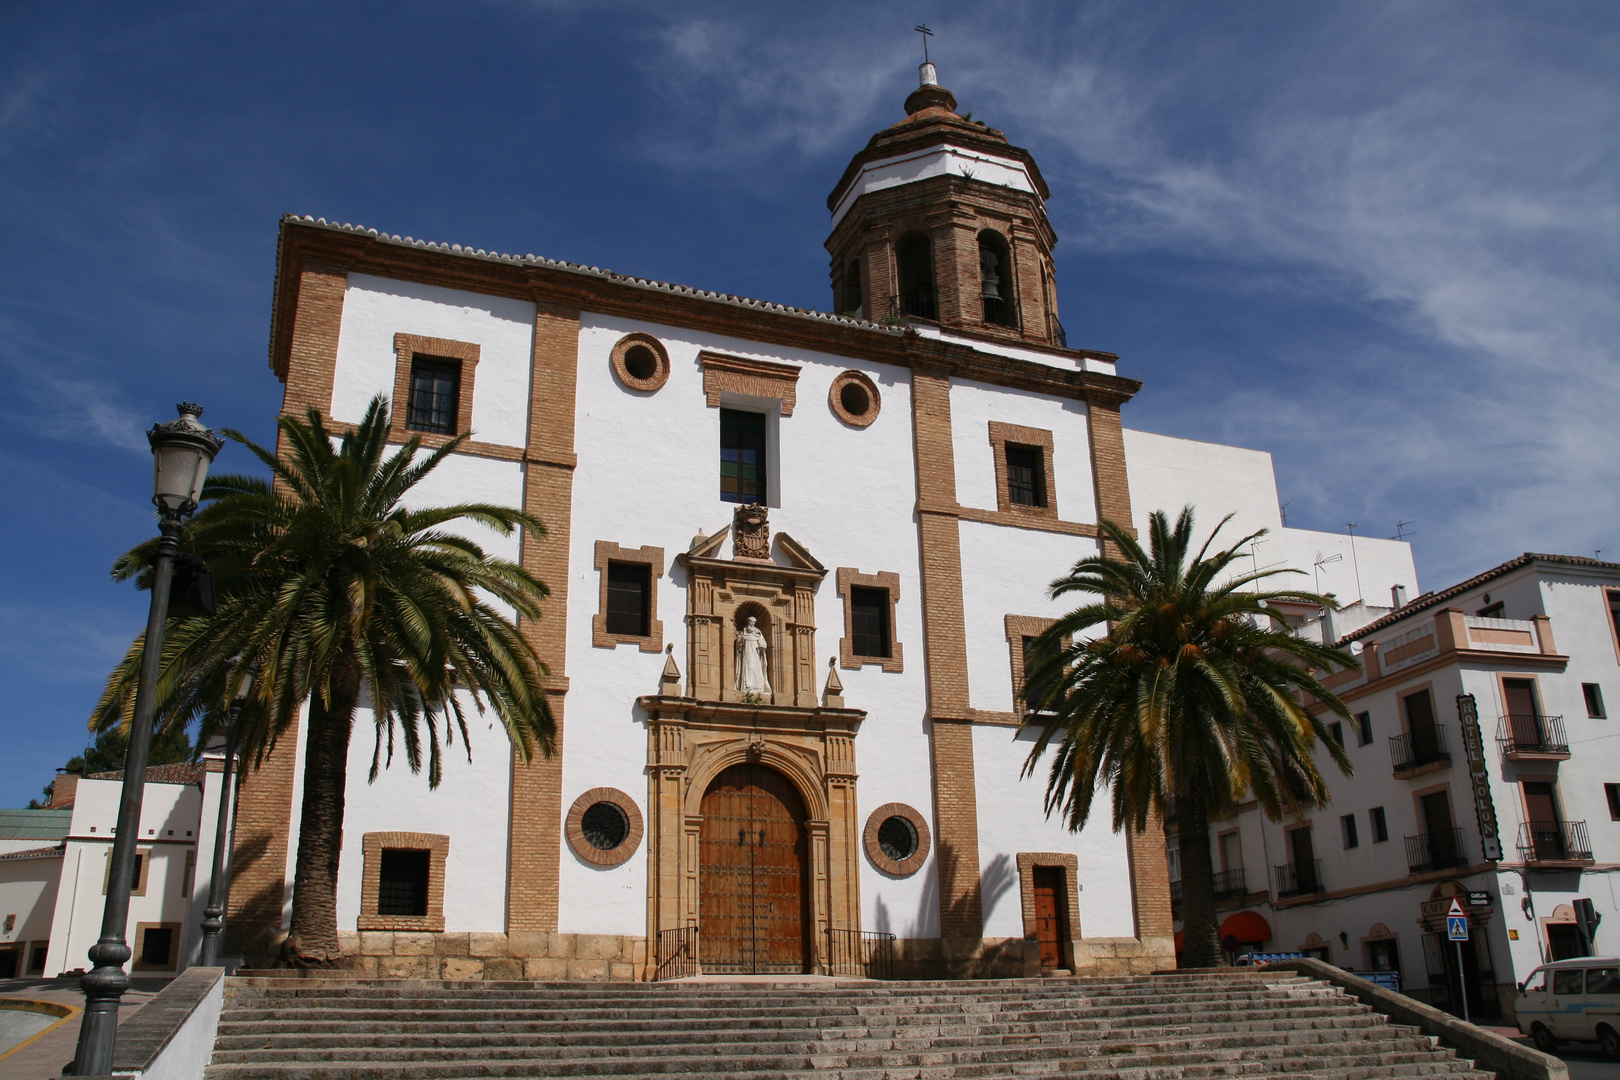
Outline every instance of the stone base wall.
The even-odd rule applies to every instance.
[[[418,978],[463,980],[634,981],[646,964],[646,941],[643,937],[529,932],[500,933],[365,931],[339,933],[344,952],[353,958],[352,970],[379,978]]]
[[[412,979],[578,981],[635,981],[645,977],[650,962],[645,937],[531,932],[500,933],[365,931],[340,933],[340,943],[349,962],[346,970],[365,977]],[[931,939],[897,939],[894,948],[893,978],[905,980],[1035,978],[1041,974],[1038,942],[1032,939]],[[1175,967],[1173,939],[1091,938],[1072,943],[1071,968],[1074,974],[1107,976],[1148,973]],[[269,968],[276,954],[247,957],[250,968]]]

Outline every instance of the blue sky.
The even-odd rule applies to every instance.
[[[1389,535],[1411,518],[1421,585],[1437,588],[1526,550],[1620,555],[1620,7],[1611,3],[1108,3],[1049,4],[216,3],[6,5],[0,11],[0,372],[0,477],[11,511],[0,520],[0,674],[8,752],[0,763],[0,805],[23,805],[84,742],[84,720],[106,672],[144,621],[144,599],[106,576],[113,557],[152,531],[145,429],[184,397],[204,402],[208,421],[269,440],[281,392],[265,358],[277,217],[291,211],[501,251],[537,254],[803,306],[828,308],[825,195],[871,132],[898,119],[920,56],[913,24],[928,20],[941,79],[973,113],[1034,153],[1051,185],[1062,313],[1071,344],[1114,351],[1146,388],[1127,409],[1130,426],[1271,450],[1292,525]],[[218,467],[246,468],[246,454],[228,448]]]

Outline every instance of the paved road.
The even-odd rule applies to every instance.
[[[1597,1049],[1596,1044],[1578,1044],[1566,1044],[1557,1054],[1568,1066],[1571,1080],[1620,1080],[1620,1062],[1606,1058]]]
[[[60,1080],[62,1066],[74,1058],[80,1021],[76,1017],[66,1024],[0,1062],[0,1076],[7,1080]],[[82,1006],[84,1001],[76,976],[51,980],[0,980],[0,995],[56,1001]],[[131,980],[131,988],[122,998],[119,1013],[121,1021],[125,1019],[167,983],[168,979],[136,978]]]

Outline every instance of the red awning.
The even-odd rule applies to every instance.
[[[1229,916],[1221,925],[1219,932],[1220,939],[1224,941],[1229,937],[1235,938],[1240,945],[1250,944],[1257,945],[1262,944],[1271,939],[1272,932],[1266,920],[1256,912],[1242,911]]]

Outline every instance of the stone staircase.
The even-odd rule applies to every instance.
[[[1340,1080],[1440,1076],[1485,1080],[1490,1077],[1412,1028],[1393,1025],[1329,985],[1282,972],[963,982],[813,982],[541,983],[378,981],[252,977],[231,979],[208,1080],[424,1080],[459,1077],[645,1077],[677,1074],[750,1080],[789,1077],[873,1080],[1021,1077],[1145,1080],[1234,1077]]]

